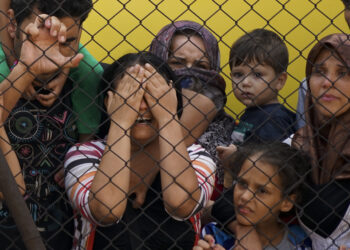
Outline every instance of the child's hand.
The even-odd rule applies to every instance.
[[[199,240],[196,246],[193,247],[193,250],[226,250],[220,245],[215,243],[214,237],[211,235],[206,235],[205,234],[204,239]]]
[[[231,155],[235,152],[236,152],[237,148],[235,145],[232,144],[227,147],[225,146],[218,146],[216,149],[219,157],[221,161],[224,161]]]

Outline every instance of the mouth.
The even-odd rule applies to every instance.
[[[237,212],[240,214],[245,216],[252,212],[252,210],[246,206],[239,205],[237,208]]]
[[[243,98],[248,99],[254,99],[254,95],[248,92],[242,92],[242,94],[241,94]]]
[[[47,89],[44,87],[39,86],[35,86],[34,89],[38,95],[39,94],[47,95],[53,92],[52,91],[51,89]]]
[[[337,99],[337,97],[331,94],[325,94],[321,96],[320,99],[327,102],[332,101],[336,99]]]
[[[152,122],[152,118],[150,118],[138,117],[136,120],[135,124],[151,124]]]

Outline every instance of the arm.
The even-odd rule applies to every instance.
[[[203,95],[187,89],[182,89],[183,97],[183,113],[180,119],[180,121],[183,127],[183,132],[185,140],[185,144],[188,146],[192,145],[206,130],[211,122],[214,118],[217,113],[215,105],[211,100],[211,99]]]
[[[139,66],[135,66],[123,78],[119,83],[115,93],[109,92],[108,96],[107,111],[111,118],[111,124],[107,140],[107,146],[104,152],[99,168],[93,180],[89,196],[89,205],[92,213],[96,220],[104,224],[112,223],[121,218],[125,210],[127,202],[127,198],[129,190],[130,175],[131,147],[130,130],[138,115],[137,111],[143,98],[144,90],[139,83],[143,78],[143,69]]]
[[[10,169],[13,175],[18,186],[19,190],[22,195],[24,195],[26,190],[24,181],[20,165],[17,157],[16,154],[12,148],[10,143],[6,132],[3,123],[2,123],[0,127],[0,147],[4,155]],[[2,193],[0,193],[0,201],[4,198]],[[2,113],[2,107],[0,107],[1,111],[0,113]]]
[[[148,93],[144,94],[149,107],[151,107],[151,111],[158,123],[159,130],[160,171],[162,190],[162,194],[166,210],[174,217],[181,218],[185,218],[191,215],[201,202],[204,194],[201,190],[194,165],[191,160],[184,141],[181,127],[176,115],[177,109],[176,93],[172,86],[168,85],[163,77],[159,75],[151,65],[146,64],[145,77],[148,79],[147,86]],[[211,172],[210,167],[208,167],[208,172]],[[213,180],[215,176],[211,176]]]
[[[3,96],[4,100],[4,111],[2,115],[2,120],[6,120],[9,113],[15,105],[25,89],[30,85],[37,75],[51,73],[58,70],[60,68],[67,68],[76,67],[79,63],[83,56],[80,53],[72,57],[66,57],[61,54],[59,46],[60,43],[65,42],[66,36],[66,27],[60,23],[58,19],[54,17],[49,17],[43,13],[35,19],[34,23],[29,23],[25,28],[25,34],[21,34],[23,41],[19,62],[9,75],[0,85],[0,92]],[[58,31],[58,36],[52,36],[53,31]]]

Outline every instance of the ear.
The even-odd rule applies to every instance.
[[[283,88],[286,82],[287,78],[287,73],[285,72],[281,72],[283,73],[280,73],[277,79],[276,90],[279,91]]]
[[[7,30],[11,38],[14,39],[16,35],[17,27],[17,23],[16,23],[13,9],[9,9],[7,12],[7,15],[9,19],[9,24],[8,22]]]
[[[288,196],[289,197],[284,198],[281,204],[280,211],[283,212],[288,212],[293,208],[296,198],[296,194],[292,194]]]

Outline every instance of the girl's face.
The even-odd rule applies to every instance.
[[[282,186],[281,179],[278,173],[278,169],[270,164],[259,161],[260,154],[248,158],[244,163],[238,175],[238,180],[234,188],[234,203],[237,221],[243,225],[258,225],[260,224],[266,226],[278,223],[278,216],[281,211],[288,212],[294,205],[287,199],[283,199],[282,192]]]
[[[139,143],[144,145],[153,140],[157,137],[157,133],[158,125],[151,112],[147,103],[143,97],[139,109],[139,114],[134,124],[131,129],[131,137]]]
[[[349,101],[350,93],[350,73],[346,66],[343,64],[335,53],[329,50],[323,50],[319,55],[312,70],[312,73],[309,82],[310,89],[314,104],[318,112],[325,118],[330,118],[333,116],[338,116],[349,110],[350,105]]]
[[[143,145],[153,140],[157,137],[158,124],[156,120],[153,116],[147,103],[145,97],[143,97],[139,107],[133,107],[137,112],[138,110],[138,115],[131,129],[131,135],[132,139]],[[117,84],[128,84],[127,80],[125,83],[120,80],[116,80],[118,81],[115,87],[117,90]],[[131,67],[131,66],[125,70],[128,71]],[[136,79],[132,79],[135,80],[136,82]],[[123,104],[126,105],[128,104]]]
[[[168,63],[173,70],[187,67],[188,68],[195,67],[210,70],[210,63],[208,58],[205,53],[206,51],[205,46],[201,37],[193,35],[189,37],[185,35],[180,34],[173,37],[172,43],[170,49],[173,53],[169,56]]]

